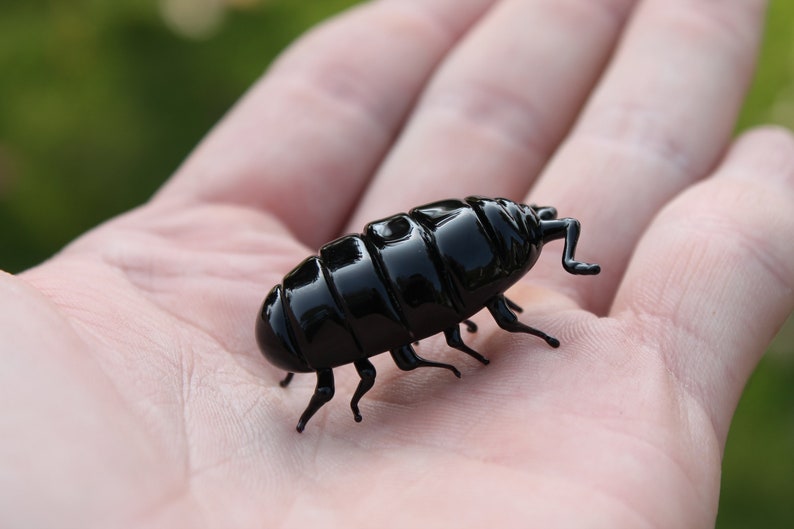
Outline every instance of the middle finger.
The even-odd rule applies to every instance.
[[[505,0],[497,5],[463,41],[441,67],[423,96],[398,143],[380,169],[351,220],[348,228],[356,230],[369,220],[434,199],[473,194],[521,198],[568,128],[608,58],[635,0]]]

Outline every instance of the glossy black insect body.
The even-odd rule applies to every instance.
[[[521,310],[502,294],[534,265],[544,243],[563,238],[565,242],[562,264],[570,274],[598,275],[600,266],[576,261],[574,255],[579,233],[579,221],[569,218],[557,219],[555,208],[528,206],[505,199],[470,197],[464,200],[444,200],[415,208],[406,214],[399,214],[368,224],[363,234],[344,236],[323,246],[318,255],[307,258],[269,292],[256,321],[256,338],[263,355],[273,364],[289,372],[282,385],[287,386],[294,372],[316,372],[318,385],[296,428],[301,432],[308,421],[334,395],[333,367],[353,363],[361,379],[350,404],[356,421],[360,421],[359,400],[374,384],[376,371],[368,358],[388,350],[400,370],[411,370],[424,366],[447,368],[460,378],[460,372],[453,366],[422,359],[410,344],[443,331],[449,345],[487,364],[488,360],[462,342],[459,323],[466,323],[471,331],[477,328],[467,319],[487,307],[499,326],[507,331],[528,333],[544,339],[552,348],[560,346],[557,339],[519,322],[513,310]]]

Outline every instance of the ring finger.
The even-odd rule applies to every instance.
[[[637,240],[659,208],[687,186],[707,175],[717,164],[728,143],[754,63],[766,2],[761,0],[734,2],[702,2],[694,0],[646,0],[637,10],[614,59],[568,139],[558,152],[531,193],[534,200],[557,206],[562,215],[577,215],[584,227],[579,253],[583,259],[601,264],[603,272],[598,281],[570,282],[558,272],[559,265],[547,254],[532,277],[568,290],[582,305],[601,314],[607,309]]]

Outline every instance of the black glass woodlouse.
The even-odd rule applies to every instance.
[[[557,211],[552,207],[529,206],[501,198],[469,197],[464,200],[450,199],[425,205],[368,224],[362,234],[346,235],[323,246],[317,255],[309,257],[290,272],[267,295],[256,321],[256,341],[268,361],[289,372],[281,384],[286,387],[295,372],[316,372],[318,385],[296,428],[301,433],[310,419],[334,394],[333,367],[353,363],[361,379],[350,403],[355,420],[360,423],[359,400],[373,385],[377,371],[367,358],[388,351],[400,370],[412,370],[418,367],[442,367],[461,377],[455,366],[426,360],[415,353],[412,343],[443,331],[448,345],[488,364],[488,360],[462,342],[459,323],[477,328],[467,319],[486,307],[502,329],[536,335],[555,348],[560,341],[518,321],[513,310],[521,310],[502,294],[535,264],[544,243],[564,237],[563,268],[571,274],[592,275],[600,273],[599,265],[576,261],[574,256],[580,228],[578,220],[570,218],[557,219]]]

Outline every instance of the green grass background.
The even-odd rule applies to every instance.
[[[48,257],[72,238],[96,224],[147,199],[209,129],[284,47],[310,26],[355,2],[351,0],[227,0],[221,17],[191,38],[165,22],[162,6],[169,0],[74,0],[70,2],[45,2],[38,0],[4,0],[0,7],[0,269],[17,272]],[[794,325],[792,321],[783,329],[748,385],[727,444],[718,527],[723,529],[753,527],[794,528]],[[772,0],[768,20],[768,28],[756,77],[741,116],[739,130],[769,121],[794,128],[794,1]],[[191,0],[193,8],[222,5],[221,0]]]

